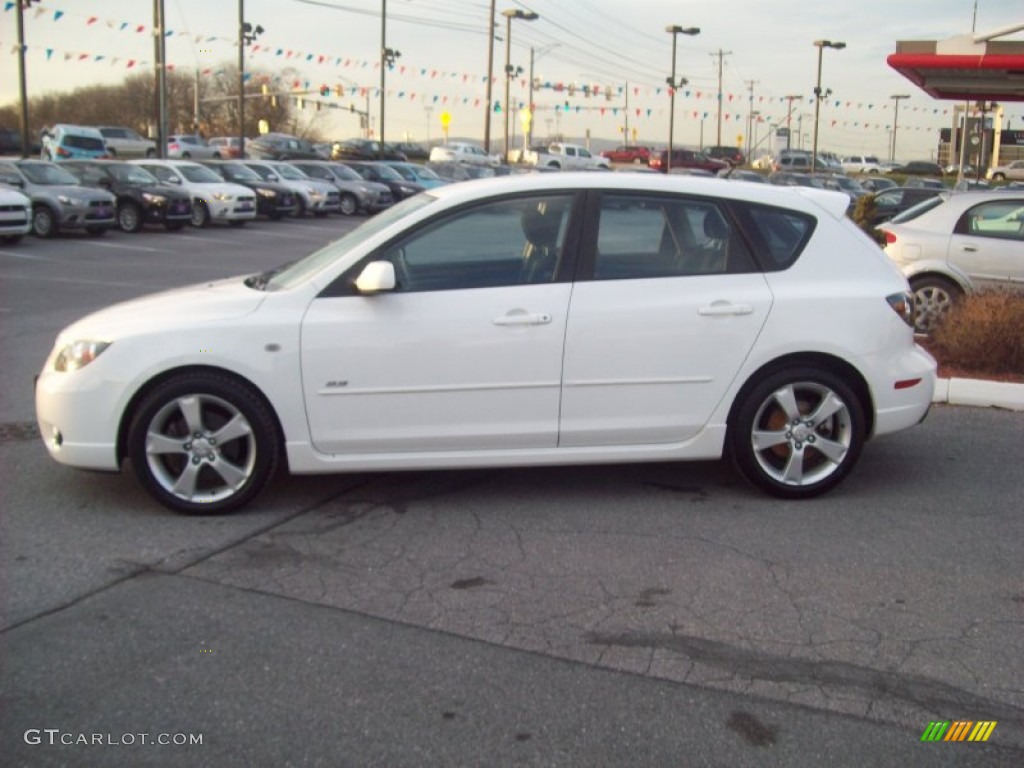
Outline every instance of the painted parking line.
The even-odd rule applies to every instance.
[[[165,249],[155,248],[144,246],[128,245],[113,243],[91,240],[82,240],[79,244],[89,245],[101,248],[158,253],[173,253],[173,251]]]
[[[35,275],[5,275],[4,280],[20,280],[36,282],[49,282],[93,285],[127,287],[145,289],[150,286],[144,283],[104,280],[96,280],[77,278],[55,277],[47,277]]]
[[[179,239],[201,241],[219,244],[227,244],[241,246],[247,246],[251,244],[249,242],[230,239],[207,237],[191,234],[179,234],[175,237]]]
[[[6,256],[20,259],[40,261],[54,261],[54,259],[46,256],[10,251],[0,250],[0,256]]]

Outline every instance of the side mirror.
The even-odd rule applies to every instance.
[[[387,261],[373,261],[366,265],[354,283],[356,290],[362,294],[371,294],[392,291],[396,288],[396,277],[393,263]]]

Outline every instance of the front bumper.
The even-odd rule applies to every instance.
[[[112,382],[106,381],[84,369],[70,373],[58,373],[52,369],[52,361],[48,360],[46,368],[35,378],[36,420],[45,445],[52,458],[62,464],[84,469],[115,471],[119,469],[116,440],[119,410],[117,394],[121,390]]]
[[[116,224],[115,211],[115,203],[97,202],[84,205],[61,205],[58,214],[59,228],[64,229],[79,229],[89,227],[111,227]]]

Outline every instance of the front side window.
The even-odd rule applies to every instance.
[[[573,200],[572,195],[543,195],[499,200],[445,216],[413,234],[389,245],[370,260],[386,260],[394,263],[399,292],[453,290],[553,282],[565,253],[566,234]]]
[[[599,224],[594,262],[594,280],[635,279],[749,272],[755,269],[749,250],[736,228],[718,205],[706,201],[654,196],[604,195],[601,200]]]
[[[180,182],[180,178],[174,170],[166,166],[154,165],[142,166],[157,178],[160,182],[171,183]]]

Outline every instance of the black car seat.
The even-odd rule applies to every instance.
[[[559,261],[558,241],[564,213],[563,206],[543,200],[528,205],[521,213],[521,226],[527,242],[523,252],[523,264],[520,283],[543,283],[552,281]]]

